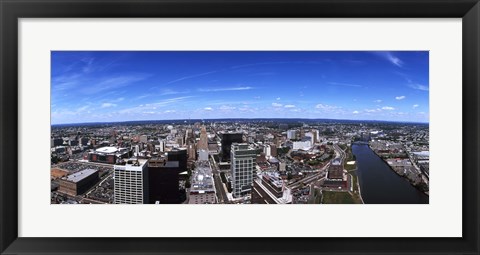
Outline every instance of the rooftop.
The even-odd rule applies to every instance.
[[[141,159],[131,158],[127,160],[123,160],[120,162],[115,164],[114,167],[115,170],[121,170],[138,171],[142,171],[142,170],[147,162],[149,160],[145,159]]]
[[[118,148],[114,147],[104,147],[96,149],[96,152],[108,154],[117,152],[118,150]]]
[[[67,176],[68,177],[62,178],[68,181],[76,183],[93,174],[97,173],[98,171],[94,169],[86,169],[75,173]]]
[[[213,181],[212,170],[208,161],[198,161],[197,164],[193,174],[192,177],[191,183],[192,183],[191,187],[190,192],[197,192],[199,193],[210,192],[214,191],[214,186]]]

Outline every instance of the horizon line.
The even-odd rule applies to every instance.
[[[200,118],[187,119],[183,118],[181,119],[161,119],[139,120],[116,121],[94,122],[83,122],[67,123],[63,123],[51,124],[51,126],[66,125],[77,125],[86,124],[84,125],[93,124],[127,123],[130,122],[140,122],[171,121],[175,121],[198,120],[229,120],[264,120],[262,119],[269,120],[275,119],[282,120],[280,119],[289,120],[331,120],[350,121],[354,121],[359,122],[363,121],[374,122],[388,122],[399,123],[422,124],[429,124],[429,122],[407,121],[385,120],[365,120],[343,119],[319,118],[210,118],[206,119]]]

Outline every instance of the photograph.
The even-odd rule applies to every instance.
[[[51,204],[188,204],[317,204],[322,207],[331,204],[429,204],[429,51],[290,51],[51,51],[50,110]]]

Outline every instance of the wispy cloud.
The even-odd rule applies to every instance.
[[[414,109],[418,108],[420,106],[417,104],[415,104],[411,107]]]
[[[208,111],[212,111],[214,109],[211,107],[205,107],[204,110]]]
[[[170,82],[165,83],[165,85],[167,85],[182,81],[194,78],[205,76],[216,73],[219,71],[217,70],[213,71],[211,71],[197,74],[186,76],[181,77],[177,79],[169,81]]]
[[[163,96],[164,95],[170,95],[183,94],[191,92],[187,90],[185,91],[180,91],[169,89],[163,89],[161,90],[159,95]]]
[[[294,108],[297,106],[293,105],[289,104],[290,105],[286,105],[283,107],[288,108]]]
[[[390,52],[378,52],[378,56],[379,55],[394,65],[398,67],[403,67],[404,63],[401,59],[397,57]]]
[[[248,67],[266,65],[274,65],[293,64],[318,64],[323,63],[320,61],[273,61],[269,62],[261,62],[246,64],[238,65],[229,67],[232,69],[236,69]]]
[[[372,101],[376,103],[381,103],[383,101],[379,99],[377,100]]]
[[[118,104],[110,103],[103,103],[101,106],[101,108],[103,108],[116,107],[117,105]]]
[[[368,113],[374,113],[379,112],[383,109],[377,108],[375,109],[365,109],[364,111]]]
[[[164,99],[156,102],[144,104],[133,107],[120,110],[119,113],[124,114],[133,114],[151,110],[156,110],[159,108],[175,104],[177,104],[180,102],[184,102],[186,99],[194,97],[192,96],[188,96],[184,97],[180,97]]]
[[[362,85],[349,83],[333,82],[328,82],[329,85],[340,86],[356,87],[363,87]]]
[[[213,92],[230,91],[235,91],[250,90],[254,88],[252,87],[247,86],[245,87],[235,87],[217,88],[206,88],[198,89],[199,92]]]
[[[82,88],[81,92],[84,94],[95,94],[100,93],[106,91],[112,91],[124,87],[128,86],[132,84],[146,79],[152,75],[146,74],[130,74],[128,75],[113,75],[99,79],[95,81],[84,81],[86,86]]]
[[[429,87],[427,86],[415,83],[409,83],[408,86],[413,89],[424,91],[429,91]]]
[[[395,110],[395,108],[393,107],[387,106],[385,106],[380,109],[387,110]]]
[[[406,98],[405,96],[398,96],[394,98],[397,100],[402,100]]]
[[[356,110],[351,113],[355,114],[359,114],[359,111],[356,111]]]
[[[226,111],[230,110],[234,110],[237,108],[235,107],[234,107],[226,105],[223,105],[218,109]]]
[[[276,102],[272,103],[272,106],[275,107],[282,107],[283,105],[279,103],[274,103]]]
[[[317,109],[324,110],[328,110],[339,109],[337,108],[339,107],[330,105],[322,104],[318,104],[314,107]]]

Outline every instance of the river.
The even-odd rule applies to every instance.
[[[357,173],[360,185],[362,197],[366,205],[367,204],[429,204],[429,197],[415,188],[404,178],[399,176],[379,157],[372,151],[368,145],[353,143],[352,146],[352,153],[356,156],[357,164]]]

